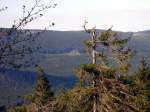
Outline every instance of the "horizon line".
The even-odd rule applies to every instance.
[[[70,30],[66,29],[68,30],[62,29],[48,29],[45,31],[54,31],[67,32],[74,32],[83,31],[85,30],[79,30],[81,29],[77,30]],[[150,29],[145,29],[145,30],[131,31],[126,31],[118,30],[114,30],[112,31],[121,32],[126,32],[124,33],[131,32],[139,32],[146,31],[150,31]],[[41,29],[35,28],[25,28],[22,30],[46,30],[43,28],[44,29],[40,28]],[[4,28],[8,29],[12,27],[0,27],[0,28],[4,29],[2,28],[6,29]],[[99,29],[101,28],[95,30],[103,30],[104,31],[108,29]]]

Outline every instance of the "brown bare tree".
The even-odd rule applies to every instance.
[[[23,66],[28,66],[32,63],[29,62],[32,62],[31,54],[39,49],[41,47],[35,41],[39,36],[42,33],[50,27],[54,25],[53,21],[48,27],[47,27],[42,31],[36,31],[28,30],[24,29],[25,26],[35,20],[42,17],[44,11],[51,8],[55,8],[57,5],[58,4],[44,5],[42,4],[42,0],[34,0],[34,3],[32,7],[28,10],[26,9],[26,5],[24,5],[22,6],[23,12],[23,17],[19,18],[18,20],[16,19],[12,25],[12,27],[10,28],[0,28],[0,68],[17,68],[17,69]],[[0,11],[3,11],[7,9],[7,7],[3,8]]]

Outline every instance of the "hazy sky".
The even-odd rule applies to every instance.
[[[150,29],[150,0],[43,0],[45,4],[55,3],[53,2],[58,3],[58,4],[57,8],[53,9],[48,9],[50,10],[44,12],[45,16],[36,21],[35,21],[31,24],[28,25],[27,28],[34,28],[38,29],[43,28],[51,21],[54,21],[56,25],[50,30],[83,30],[82,26],[84,22],[84,20],[86,20],[90,23],[89,26],[95,26],[99,29],[106,29],[113,25],[113,29],[115,30],[128,31],[135,31],[146,30]],[[22,16],[22,5],[26,3],[28,7],[32,6],[34,2],[34,0],[0,0],[0,7],[7,6],[8,6],[8,10],[4,11],[6,12],[1,12],[0,21],[0,27],[10,27],[13,22],[14,19]]]

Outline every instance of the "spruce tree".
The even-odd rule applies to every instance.
[[[140,62],[139,68],[137,72],[138,73],[136,73],[129,77],[129,83],[128,85],[130,86],[128,86],[130,90],[136,97],[136,103],[138,107],[139,107],[142,112],[149,112],[150,108],[149,106],[150,104],[150,68],[146,62],[144,58],[142,58]]]
[[[87,47],[87,50],[90,55],[92,59],[91,63],[82,65],[77,69],[75,70],[76,74],[79,79],[79,82],[73,89],[66,92],[61,95],[56,99],[55,108],[56,112],[139,112],[139,109],[135,103],[136,96],[135,96],[131,93],[127,87],[127,85],[123,83],[121,79],[122,75],[124,77],[128,77],[128,72],[130,68],[130,60],[133,55],[133,52],[131,48],[127,45],[130,38],[120,38],[119,34],[113,31],[112,30],[111,28],[99,34],[96,29],[95,27],[91,29],[86,29],[86,26],[84,26],[86,32],[92,34],[92,36],[91,40],[84,41]],[[97,49],[98,44],[100,47],[100,49]],[[110,63],[115,61],[115,64]]]
[[[54,94],[51,89],[51,85],[50,85],[48,80],[46,76],[45,75],[44,70],[40,67],[38,67],[38,74],[36,84],[35,90],[33,103],[36,105],[37,110],[39,110],[45,106],[46,104],[47,106],[47,103],[53,100]]]
[[[132,98],[130,93],[128,91],[124,84],[122,84],[120,80],[119,82],[119,77],[123,75],[126,76],[130,67],[130,58],[132,57],[133,51],[127,45],[128,42],[130,38],[120,38],[119,34],[117,32],[113,32],[111,28],[101,33],[98,33],[95,27],[91,29],[87,29],[86,27],[87,21],[84,26],[85,31],[88,33],[92,34],[92,36],[91,40],[88,40],[85,42],[87,46],[88,50],[92,57],[92,64],[87,64],[78,69],[78,73],[80,80],[82,77],[82,80],[88,82],[89,87],[92,83],[92,87],[93,107],[93,112],[97,112],[114,111],[118,112],[119,111],[132,111],[130,110],[138,111],[133,103],[129,103],[129,97],[131,97]],[[116,64],[112,64],[113,61]],[[99,50],[98,48],[97,46],[99,46]]]
[[[111,28],[99,34],[96,29],[95,27],[91,29],[87,29],[86,27],[87,21],[84,26],[85,31],[90,34],[92,34],[92,36],[91,40],[84,41],[88,49],[88,53],[91,54],[92,59],[92,63],[83,65],[78,69],[76,71],[77,75],[82,82],[83,84],[82,88],[90,88],[91,92],[89,93],[91,97],[91,99],[86,99],[90,102],[92,102],[92,109],[89,109],[89,111],[96,112],[138,112],[139,110],[136,106],[134,100],[135,97],[129,91],[125,84],[122,83],[120,79],[121,76],[128,76],[128,72],[130,68],[130,60],[133,55],[133,53],[132,49],[128,46],[128,42],[131,38],[120,38],[120,36],[117,32],[113,32]],[[81,96],[85,93],[83,92],[82,91]],[[98,48],[97,46],[99,46],[99,50]],[[86,105],[87,103],[83,104]],[[111,63],[114,62],[114,64]]]

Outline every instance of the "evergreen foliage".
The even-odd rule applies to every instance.
[[[140,110],[136,107],[135,101],[134,103],[135,96],[129,91],[127,87],[123,82],[116,79],[115,76],[115,71],[114,71],[111,69],[104,67],[100,65],[95,65],[93,66],[89,65],[85,67],[87,68],[86,69],[80,68],[79,67],[78,71],[77,71],[82,81],[83,80],[87,84],[85,87],[88,85],[89,88],[93,91],[94,90],[96,94],[97,107],[97,111],[100,112],[137,112]],[[96,88],[94,88],[91,86],[92,82],[93,73],[97,75],[96,76],[95,79],[97,83],[96,84]],[[92,96],[92,92],[90,93]],[[93,100],[89,100],[90,102]],[[86,112],[91,112],[89,111],[88,111]],[[83,76],[84,74],[84,78]],[[90,78],[89,76],[90,74]],[[87,76],[89,77],[86,77]],[[88,81],[88,84],[87,83]]]
[[[150,106],[150,68],[146,63],[144,59],[145,58],[142,58],[138,72],[134,74],[128,78],[127,77],[129,89],[136,97],[136,101],[135,101],[138,107],[140,108],[141,112],[149,112],[150,108],[149,104]]]
[[[7,112],[30,112],[28,111],[26,106],[20,106],[18,107],[14,107]]]
[[[92,104],[91,100],[92,100],[91,94],[92,92],[91,88],[88,87],[84,88],[86,87],[82,87],[76,86],[78,87],[75,87],[71,90],[67,91],[63,93],[59,96],[56,99],[56,101],[54,105],[54,112],[88,112],[92,110]]]
[[[35,91],[33,97],[33,103],[35,104],[36,108],[41,108],[47,104],[49,102],[53,100],[54,96],[54,94],[51,89],[51,85],[50,85],[48,80],[45,76],[44,70],[40,67],[38,67],[38,74],[36,84]]]

